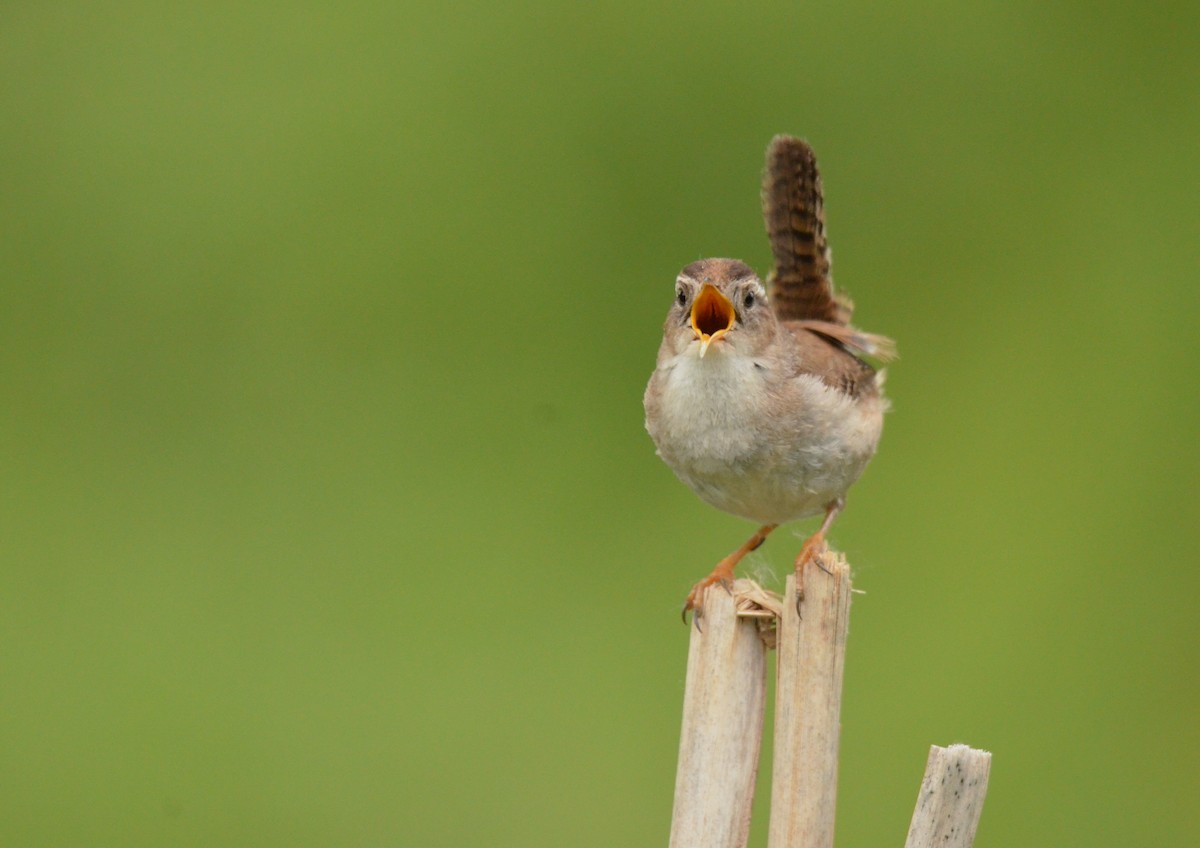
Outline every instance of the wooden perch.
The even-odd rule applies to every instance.
[[[688,656],[682,727],[670,843],[671,848],[743,848],[747,843],[762,731],[766,686],[766,648],[755,617],[738,617],[736,599],[716,585],[705,593],[701,629],[693,627]],[[735,593],[745,589],[746,580],[735,583]]]
[[[991,753],[959,744],[944,748],[932,745],[905,848],[969,848],[974,840],[987,790],[991,758]]]
[[[775,712],[774,760],[769,838],[769,848],[832,848],[836,800],[841,701],[851,590],[849,567],[842,554],[825,553],[805,565],[799,577],[804,597],[797,610],[797,576],[788,576],[778,635],[777,682]]]

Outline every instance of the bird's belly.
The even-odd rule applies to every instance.
[[[787,405],[787,415],[779,415],[773,396],[740,379],[735,393],[725,392],[720,382],[697,385],[667,383],[651,434],[663,459],[681,479],[705,501],[721,510],[761,523],[779,524],[820,513],[831,502],[841,497],[862,472],[875,450],[883,412],[877,403],[859,405],[816,381]]]
[[[842,496],[862,471],[867,461],[832,465],[815,458],[799,446],[800,450],[788,453],[776,451],[773,456],[748,457],[733,463],[720,462],[711,457],[691,457],[671,466],[677,475],[705,501],[722,510],[761,523],[780,524],[819,513],[831,502]]]

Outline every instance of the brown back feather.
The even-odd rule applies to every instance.
[[[843,347],[802,322],[787,322],[782,325],[783,330],[791,336],[795,355],[793,362],[796,373],[812,374],[830,387],[855,398],[879,395],[879,387],[876,370]]]
[[[844,325],[849,323],[853,307],[849,300],[835,295],[830,271],[830,254],[825,232],[822,188],[814,151],[804,140],[779,134],[768,146],[762,196],[764,219],[774,259],[774,267],[768,281],[770,301],[779,320],[809,319]]]

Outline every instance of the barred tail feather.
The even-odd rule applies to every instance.
[[[763,215],[774,259],[774,268],[769,278],[770,300],[780,320],[810,319],[844,324],[849,322],[852,304],[835,296],[830,270],[831,258],[825,232],[822,189],[815,154],[810,146],[801,139],[782,135],[774,137],[768,148],[763,183]]]

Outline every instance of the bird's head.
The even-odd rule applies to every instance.
[[[767,302],[765,289],[753,270],[740,260],[715,258],[697,261],[683,268],[676,280],[675,300],[668,314],[664,329],[664,340],[676,355],[690,353],[702,358],[734,351],[741,354],[754,355],[764,350],[776,332],[776,320]]]

